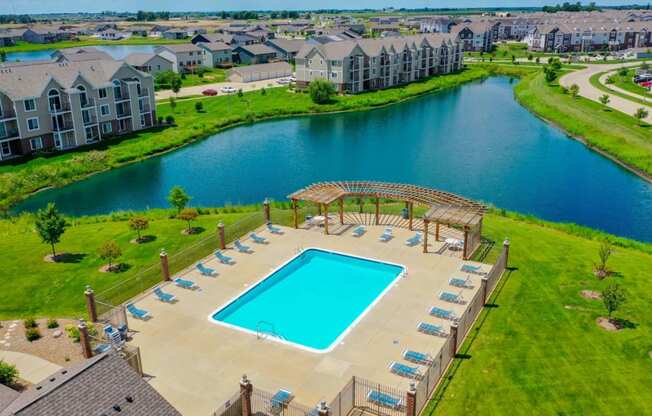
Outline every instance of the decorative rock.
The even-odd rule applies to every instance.
[[[64,333],[60,330],[56,330],[58,331],[54,331],[52,335],[54,338],[58,338],[62,336],[63,334]]]

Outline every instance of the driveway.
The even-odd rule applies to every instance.
[[[227,95],[220,91],[221,87],[230,86],[237,90],[241,89],[244,91],[252,91],[264,88],[269,88],[287,86],[287,84],[284,85],[276,83],[280,78],[266,80],[246,83],[230,82],[222,82],[182,88],[176,96],[182,97],[202,95],[202,91],[209,89],[213,89],[218,91],[218,95]],[[155,93],[156,100],[165,100],[176,95],[170,90],[164,90]]]
[[[567,88],[576,83],[580,87],[579,94],[583,97],[598,102],[600,97],[606,93],[590,84],[590,78],[597,73],[616,70],[624,66],[637,66],[643,62],[635,62],[627,64],[592,64],[581,70],[575,71],[563,76],[560,80],[560,84]],[[633,115],[638,108],[644,107],[648,110],[649,114],[645,120],[649,123],[652,123],[652,107],[643,105],[639,103],[611,94],[610,93],[610,100],[609,107],[629,115]]]

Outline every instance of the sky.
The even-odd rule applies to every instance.
[[[446,7],[456,8],[463,7],[517,7],[550,5],[563,2],[565,0],[358,0],[354,2],[350,0],[197,0],[113,0],[107,1],[99,0],[0,0],[0,14],[13,14],[76,12],[80,11],[91,12],[98,12],[106,10],[119,11],[156,10],[179,11],[255,10],[270,10],[277,9],[290,10],[294,9],[341,8],[370,8],[377,9],[385,7],[406,8],[429,7],[439,8]],[[598,5],[619,5],[636,3],[636,0],[627,1],[619,0],[595,0]],[[639,3],[647,3],[647,0],[638,0]]]

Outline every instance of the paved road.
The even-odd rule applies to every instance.
[[[652,106],[652,99],[647,97],[630,92],[614,85],[607,85],[606,82],[607,78],[613,74],[614,74],[618,71],[611,71],[601,76],[599,80],[601,84],[605,85],[608,88],[615,91],[625,95],[639,99],[649,103]]]
[[[218,95],[226,95],[219,90],[225,86],[230,86],[236,89],[236,90],[241,89],[244,91],[249,91],[258,90],[263,88],[270,88],[284,86],[276,82],[279,78],[273,79],[246,83],[228,82],[223,82],[182,88],[177,95],[179,97],[202,95],[202,91],[209,89],[213,89],[218,91]],[[164,91],[159,91],[155,93],[156,100],[163,100],[176,95],[170,90],[166,90]]]
[[[579,94],[583,97],[599,102],[599,97],[606,93],[590,84],[590,78],[597,73],[608,71],[615,70],[623,66],[633,66],[640,65],[641,62],[626,64],[596,64],[588,65],[585,69],[572,72],[564,76],[560,80],[560,84],[566,87],[576,84],[580,87]],[[611,94],[610,99],[609,107],[629,115],[633,115],[638,108],[644,107],[648,110],[649,114],[645,121],[652,123],[652,107],[643,105],[615,95]]]

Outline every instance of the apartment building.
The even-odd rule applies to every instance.
[[[652,47],[652,23],[643,21],[635,22],[616,23],[608,24],[590,22],[574,23],[555,23],[543,25],[534,29],[526,36],[524,40],[530,50],[546,52],[587,52],[605,50],[620,50],[632,48]]]
[[[163,57],[169,61],[173,62],[174,72],[190,72],[196,68],[205,66],[205,50],[200,48],[194,44],[189,43],[187,44],[183,44],[165,45],[157,47],[154,52]]]
[[[451,34],[457,36],[461,42],[464,51],[476,51],[489,52],[493,49],[493,45],[497,32],[497,26],[495,22],[485,21],[477,21],[453,26],[450,31]]]
[[[64,150],[97,142],[114,136],[152,127],[156,123],[154,90],[152,76],[141,72],[121,61],[109,60],[98,61],[9,63],[0,64],[0,161],[40,151]]]
[[[385,88],[411,82],[438,74],[450,73],[462,68],[463,55],[461,42],[451,35],[438,33],[421,35],[378,39],[365,39],[306,45],[296,56],[296,67],[297,89],[306,88],[313,79],[326,79],[333,83],[340,93],[354,93]]]

